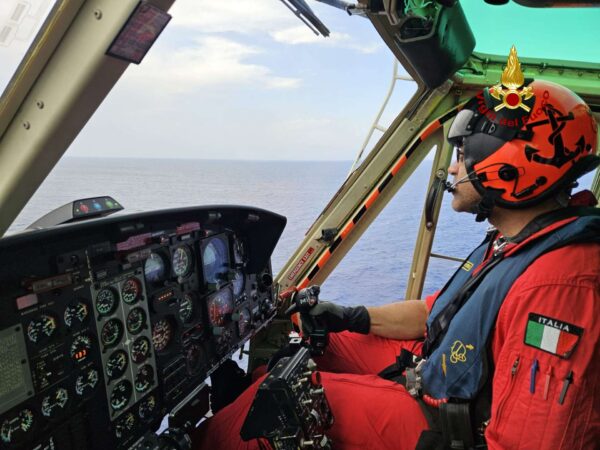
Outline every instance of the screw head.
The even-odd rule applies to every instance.
[[[31,126],[29,122],[28,121],[24,121],[22,124],[23,127],[27,130],[29,130]]]
[[[95,9],[93,13],[95,18],[98,20],[100,20],[102,17],[102,11],[98,9]]]

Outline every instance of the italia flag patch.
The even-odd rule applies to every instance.
[[[565,359],[569,358],[583,333],[583,329],[574,325],[552,318],[539,315],[534,313],[530,313],[528,319],[524,343],[529,346],[537,348]]]

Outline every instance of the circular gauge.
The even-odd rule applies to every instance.
[[[146,364],[140,368],[135,378],[134,384],[136,392],[142,393],[147,391],[154,383],[154,371],[152,366]]]
[[[44,416],[50,419],[55,419],[64,413],[69,397],[67,390],[63,388],[58,388],[51,394],[43,398],[41,406],[41,411]]]
[[[238,239],[236,239],[233,247],[234,259],[236,264],[238,264],[242,265],[244,262],[245,255],[245,251],[244,246],[242,241]]]
[[[104,288],[99,291],[96,297],[96,308],[97,312],[101,315],[108,315],[112,313],[116,308],[118,303],[118,299],[114,289],[110,288]]]
[[[153,416],[156,410],[157,403],[154,395],[150,395],[139,404],[138,411],[138,415],[141,419],[145,421],[149,421]]]
[[[150,353],[150,341],[146,336],[141,336],[134,341],[132,346],[131,353],[131,358],[133,362],[137,364],[141,363],[147,359]]]
[[[29,323],[27,329],[27,333],[28,337],[33,343],[37,343],[49,339],[53,335],[56,330],[57,326],[56,319],[49,315],[43,314]]]
[[[0,437],[5,444],[18,444],[26,440],[30,431],[31,431],[34,425],[34,413],[29,409],[24,409],[16,413],[10,414],[4,421],[0,429]]]
[[[117,411],[123,409],[128,403],[131,397],[132,393],[132,387],[131,383],[127,380],[122,380],[115,385],[110,395],[110,405],[113,410]]]
[[[146,313],[142,308],[138,307],[131,310],[128,315],[126,321],[127,330],[132,334],[136,334],[140,332],[144,327],[146,323]]]
[[[84,303],[80,301],[70,303],[66,308],[64,314],[64,320],[66,325],[70,328],[84,323],[88,316],[88,306]]]
[[[102,344],[106,347],[111,347],[117,344],[120,340],[123,334],[123,327],[122,322],[118,319],[111,319],[105,323],[101,330],[101,340]]]
[[[173,335],[173,327],[170,321],[166,319],[162,319],[156,323],[153,327],[152,332],[152,340],[155,350],[158,352],[164,351],[170,342]]]
[[[191,375],[195,375],[202,366],[203,358],[202,359],[203,352],[200,346],[196,344],[191,344],[185,351],[186,365],[188,373]]]
[[[185,246],[181,246],[176,248],[172,256],[172,265],[174,274],[179,277],[183,277],[187,275],[191,272],[192,266],[192,253],[189,247]]]
[[[211,324],[215,326],[221,326],[225,324],[228,314],[231,314],[233,310],[233,298],[230,289],[223,289],[211,297],[208,301],[208,313]]]
[[[228,263],[227,246],[224,241],[218,238],[213,238],[205,245],[202,257],[204,275],[206,283],[219,283],[223,277],[223,275],[227,273]]]
[[[184,323],[189,323],[193,316],[194,311],[194,307],[192,297],[189,293],[186,293],[180,301],[179,306],[179,316],[180,320]]]
[[[92,348],[92,344],[90,336],[84,334],[76,337],[71,344],[70,351],[70,355],[73,360],[79,363],[85,361],[89,355]]]
[[[136,420],[134,414],[129,412],[125,414],[119,419],[115,426],[115,433],[116,437],[120,439],[128,434],[134,429]]]
[[[243,293],[245,284],[245,279],[244,275],[240,270],[236,270],[234,273],[234,277],[232,281],[233,291],[234,296],[237,297],[241,295]]]
[[[136,277],[131,277],[126,280],[123,284],[121,288],[121,295],[124,302],[128,304],[132,304],[138,301],[141,295],[142,290],[140,282]]]
[[[240,338],[244,336],[250,331],[251,319],[251,313],[247,308],[243,308],[243,309],[239,311],[238,330]]]
[[[93,368],[91,368],[84,374],[79,375],[76,380],[75,387],[75,391],[77,395],[84,397],[88,396],[94,390],[97,385],[99,378],[99,374],[97,370]]]
[[[122,350],[117,350],[111,354],[106,364],[106,372],[108,379],[115,379],[120,378],[124,374],[126,369],[128,365],[128,357],[126,352]]]
[[[151,253],[149,257],[145,260],[144,267],[145,280],[152,283],[156,283],[164,280],[166,271],[166,265],[164,260],[162,256],[158,253]]]

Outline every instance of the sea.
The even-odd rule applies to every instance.
[[[21,230],[49,211],[79,198],[110,195],[125,206],[125,213],[198,205],[247,205],[269,210],[287,217],[287,225],[272,255],[272,266],[275,274],[280,270],[301,242],[306,232],[347,177],[351,161],[250,161],[102,158],[63,157],[58,163],[10,227],[9,233]],[[431,169],[431,162],[426,160],[418,168],[321,286],[321,298],[347,305],[377,305],[404,298],[416,239]],[[450,207],[451,195],[445,195],[433,247],[433,253],[463,258],[483,239],[488,225],[476,222],[471,214],[454,212]],[[459,266],[458,262],[431,258],[422,296],[436,292]],[[582,179],[582,188],[589,188],[593,177],[589,174]]]
[[[246,205],[267,209],[287,217],[287,225],[272,255],[272,266],[275,274],[279,271],[301,242],[306,232],[347,177],[351,165],[350,161],[325,162],[321,161],[252,161],[98,158],[64,157],[55,167],[11,226],[8,233],[21,230],[49,211],[79,198],[110,195],[125,207],[125,213],[198,205]],[[431,162],[425,161],[415,172],[321,286],[321,298],[347,305],[376,305],[404,298],[412,259],[412,255],[431,169]],[[487,226],[475,222],[472,215],[454,213],[449,206],[450,196],[446,194],[432,252],[463,258],[483,239]],[[442,286],[460,263],[432,258],[426,280],[423,295],[431,294]]]

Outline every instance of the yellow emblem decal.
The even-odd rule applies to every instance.
[[[464,270],[467,271],[467,272],[471,270],[473,266],[473,263],[469,261],[465,261],[463,265],[460,267]]]
[[[455,364],[459,362],[466,362],[467,358],[467,350],[474,350],[474,346],[470,344],[463,344],[460,340],[456,340],[452,345],[450,349],[450,359],[451,363]]]
[[[507,65],[502,74],[500,83],[490,88],[489,91],[492,97],[503,102],[495,106],[494,110],[498,111],[504,108],[513,109],[521,108],[528,112],[530,111],[530,107],[523,103],[523,100],[529,100],[533,95],[533,91],[531,87],[522,87],[525,82],[525,80],[517,54],[515,46],[513,44],[508,58]]]
[[[444,352],[442,355],[442,370],[445,377],[446,375],[447,369],[446,360],[446,356]]]

